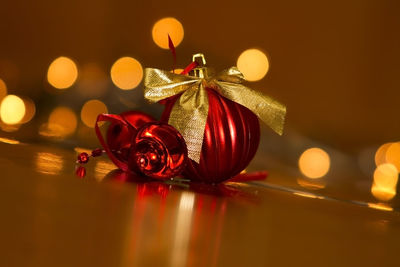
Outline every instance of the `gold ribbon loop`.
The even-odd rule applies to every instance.
[[[144,97],[151,102],[155,103],[161,100],[183,92],[192,86],[195,86],[196,84],[202,82],[200,78],[190,76],[175,74],[167,71],[151,68],[146,68],[145,71],[144,82],[145,88]]]
[[[189,158],[199,163],[209,106],[207,93],[205,86],[211,87],[215,89],[223,96],[233,101],[246,107],[256,114],[259,118],[281,136],[283,129],[286,112],[286,107],[277,101],[257,91],[251,89],[241,84],[244,79],[243,75],[235,66],[223,71],[216,76],[208,79],[176,74],[166,71],[150,68],[145,69],[145,77],[144,81],[145,89],[145,98],[152,102],[157,102],[163,99],[182,93],[180,97],[175,103],[171,111],[168,123],[176,128],[183,136],[187,144]]]

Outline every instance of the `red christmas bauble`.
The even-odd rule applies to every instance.
[[[129,168],[133,171],[155,179],[167,179],[172,178],[180,174],[183,170],[187,161],[187,148],[183,137],[175,128],[165,123],[159,122],[152,122],[142,126],[134,139],[134,144],[131,148],[129,158]]]
[[[108,128],[106,138],[106,142],[108,146],[116,158],[121,161],[127,162],[130,148],[131,148],[132,140],[137,133],[137,129],[146,123],[151,122],[156,120],[149,115],[145,113],[138,111],[128,111],[120,114],[121,119],[125,120],[131,127],[129,127],[121,123],[117,122],[112,122]]]
[[[185,177],[193,181],[199,181],[211,183],[217,183],[231,178],[244,170],[256,153],[259,144],[260,136],[260,128],[257,116],[245,107],[222,96],[212,88],[206,88],[208,94],[209,108],[207,121],[205,129],[200,161],[199,164],[189,159],[183,174]],[[167,122],[173,106],[180,95],[169,98],[164,101],[165,109],[162,116],[161,121]]]

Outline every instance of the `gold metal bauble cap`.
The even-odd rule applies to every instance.
[[[198,66],[191,71],[189,75],[194,76],[200,78],[207,78],[208,76],[208,68],[206,67],[206,63],[205,56],[201,53],[197,53],[192,56],[192,61],[198,63]]]

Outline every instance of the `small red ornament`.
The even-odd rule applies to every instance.
[[[85,152],[83,152],[79,154],[77,158],[78,163],[82,164],[86,164],[89,160],[89,155]]]
[[[153,122],[145,125],[140,128],[134,140],[134,146],[131,147],[129,158],[129,168],[137,173],[141,173],[149,177],[157,179],[165,179],[172,178],[180,174],[184,168],[187,160],[187,149],[186,144],[181,134],[173,127],[165,123]]]
[[[185,166],[187,155],[187,149],[185,141],[178,131],[173,127],[167,124],[158,122],[149,122],[136,128],[136,122],[129,121],[122,116],[110,114],[99,114],[95,128],[96,134],[105,151],[111,160],[123,171],[130,171],[150,177],[158,179],[165,179],[172,178],[181,173]],[[108,143],[104,140],[97,122],[107,121],[111,123],[110,127],[107,132]],[[121,155],[121,149],[128,150],[128,153]],[[131,112],[131,114],[137,114],[142,112]],[[121,134],[122,129],[127,131]],[[114,138],[118,139],[118,142],[113,139]]]
[[[231,178],[240,173],[250,162],[255,155],[259,144],[260,136],[260,129],[258,117],[245,107],[222,96],[211,88],[206,88],[208,94],[209,108],[205,130],[200,160],[199,164],[189,159],[183,174],[187,178],[193,181],[199,181],[211,183],[217,183]],[[168,122],[169,116],[174,104],[180,95],[169,98],[165,102],[165,109],[162,115],[161,121]]]

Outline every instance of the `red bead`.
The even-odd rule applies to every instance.
[[[81,164],[86,164],[89,160],[89,155],[85,152],[83,152],[79,154],[77,158],[78,162]]]
[[[91,153],[91,156],[94,157],[101,156],[103,152],[104,151],[100,148],[96,148],[98,149],[94,149]]]
[[[230,100],[220,95],[213,89],[207,88],[209,106],[209,110],[205,130],[200,160],[199,164],[189,159],[183,175],[191,180],[213,183],[220,182],[231,178],[238,174],[248,165],[255,154],[259,144],[260,136],[260,128],[257,116],[245,107]],[[165,109],[163,113],[161,121],[167,122],[172,108],[179,96],[169,98],[165,103]]]
[[[181,134],[173,127],[165,123],[153,122],[145,125],[140,129],[134,141],[135,145],[131,149],[129,159],[129,168],[134,171],[156,179],[166,179],[174,177],[180,174],[184,168],[187,160],[187,149],[186,144]]]

